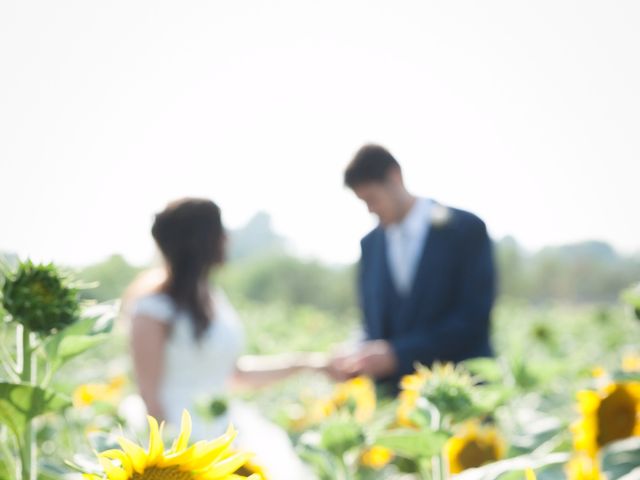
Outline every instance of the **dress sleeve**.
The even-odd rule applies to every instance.
[[[162,294],[156,294],[143,297],[137,300],[133,306],[131,313],[131,317],[140,316],[146,316],[151,317],[163,323],[170,323],[176,314],[174,305],[170,298]]]

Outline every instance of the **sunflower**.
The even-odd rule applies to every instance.
[[[122,395],[122,391],[126,381],[126,376],[120,375],[112,378],[107,384],[83,384],[77,387],[73,393],[73,403],[75,407],[80,408],[89,406],[96,402],[102,402],[114,404],[118,402]]]
[[[372,418],[376,408],[376,396],[375,387],[371,379],[367,377],[361,376],[336,385],[331,395],[325,398],[315,401],[310,408],[310,413],[304,418],[298,420],[297,425],[302,428],[318,424],[338,411],[345,410],[351,413],[358,422],[363,423]]]
[[[623,357],[622,362],[622,372],[635,373],[640,372],[640,355],[634,354],[628,354]]]
[[[364,451],[360,459],[361,464],[367,467],[378,470],[386,466],[393,458],[393,452],[388,448],[380,446],[372,446]]]
[[[16,272],[8,275],[3,286],[0,297],[4,308],[11,316],[12,320],[21,323],[29,330],[43,335],[47,335],[63,329],[78,320],[80,307],[78,290],[72,286],[69,277],[64,274],[53,264],[43,265],[35,265],[30,260],[19,264]]]
[[[421,365],[417,365],[415,373],[402,377],[400,384],[399,404],[396,413],[397,423],[402,426],[413,427],[417,426],[411,418],[421,397],[429,403],[436,407],[442,415],[450,417],[456,421],[467,419],[474,411],[473,389],[475,380],[461,365],[457,367],[450,363],[440,363],[436,362],[431,369]]]
[[[398,396],[398,406],[396,412],[396,421],[399,426],[411,428],[416,428],[417,426],[415,422],[411,418],[415,410],[420,397],[419,392],[411,390],[402,390]]]
[[[572,457],[565,467],[565,470],[568,480],[600,480],[604,478],[599,470],[597,461],[584,454],[577,454]]]
[[[149,447],[146,451],[140,446],[123,437],[118,438],[121,449],[108,450],[97,454],[105,476],[85,475],[85,478],[93,480],[101,479],[114,480],[227,480],[247,478],[234,473],[248,461],[252,454],[241,452],[236,452],[231,449],[231,445],[237,434],[231,425],[226,433],[213,441],[200,441],[188,447],[191,428],[191,418],[186,410],[182,414],[181,431],[171,448],[165,452],[162,437],[162,428],[153,417],[147,416],[150,428]],[[254,474],[249,477],[252,480],[260,480],[260,474]]]
[[[418,367],[415,373],[403,376],[400,382],[400,386],[401,390],[398,396],[398,406],[396,412],[396,420],[398,425],[403,427],[414,428],[417,426],[411,417],[417,406],[418,401],[420,397],[420,393],[423,386],[432,375],[430,369]]]
[[[476,422],[468,422],[464,426],[460,433],[450,438],[445,445],[444,450],[444,455],[448,462],[450,473],[455,474],[459,473],[467,469],[481,466],[485,464],[499,460],[504,456],[506,449],[504,443],[495,428],[487,427],[482,427]]]
[[[374,385],[371,379],[367,377],[360,376],[339,384],[336,387],[332,398],[332,402],[336,409],[340,409],[346,407],[353,413],[357,421],[362,422],[366,422],[373,416],[376,406],[376,394]]]
[[[594,459],[600,448],[612,442],[640,434],[640,382],[626,382],[624,383],[611,383],[599,391],[582,391],[578,393],[578,408],[581,414],[582,418],[572,425],[572,431],[574,435],[574,446],[576,451],[584,453]]]

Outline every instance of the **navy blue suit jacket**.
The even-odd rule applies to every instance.
[[[430,365],[435,361],[460,361],[471,358],[492,355],[489,336],[490,314],[495,294],[495,275],[491,243],[484,222],[470,212],[436,205],[440,210],[449,213],[444,221],[431,224],[409,296],[404,299],[401,306],[393,303],[390,289],[395,289],[389,271],[386,249],[386,237],[382,227],[377,227],[361,240],[362,253],[359,271],[359,293],[366,336],[369,340],[384,339],[389,341],[398,359],[398,370],[394,376],[386,380],[396,385],[400,377],[413,371],[415,362]]]

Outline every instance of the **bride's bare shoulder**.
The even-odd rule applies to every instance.
[[[167,277],[166,270],[160,266],[156,268],[148,269],[138,274],[125,291],[122,298],[121,310],[125,312],[129,311],[132,305],[138,300],[143,297],[159,293]]]

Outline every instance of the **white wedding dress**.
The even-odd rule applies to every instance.
[[[164,294],[153,294],[139,298],[132,307],[130,316],[143,315],[171,325],[171,332],[166,347],[160,397],[165,413],[167,426],[175,431],[179,428],[182,411],[187,408],[193,419],[192,440],[212,439],[222,434],[231,422],[238,431],[238,447],[254,452],[256,462],[264,466],[271,480],[301,480],[314,478],[296,455],[286,433],[260,415],[255,409],[236,401],[230,402],[227,413],[212,420],[198,416],[198,401],[204,398],[228,398],[228,382],[235,368],[236,361],[244,349],[244,331],[235,310],[222,291],[218,290],[213,293],[214,321],[198,341],[194,339],[191,320],[188,312],[177,309],[171,298]]]

